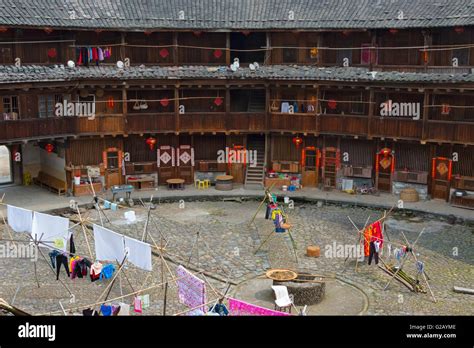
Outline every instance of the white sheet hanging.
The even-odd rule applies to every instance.
[[[118,261],[120,264],[123,260],[125,255],[124,246],[124,236],[119,234],[101,226],[94,224],[93,226],[95,243],[96,257],[97,260]]]
[[[125,236],[125,249],[129,252],[127,260],[134,265],[139,268],[143,269],[147,271],[152,271],[152,265],[151,248],[150,244],[145,243],[135,239]]]
[[[8,223],[12,230],[16,232],[23,232],[32,233],[33,215],[33,211],[13,206],[9,205],[7,207],[7,215]]]
[[[32,235],[33,239],[39,240],[44,242],[39,246],[45,246],[66,251],[66,248],[69,235],[69,219],[42,213],[34,212],[32,227]]]

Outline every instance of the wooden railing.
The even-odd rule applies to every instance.
[[[252,132],[253,131],[265,131],[265,113],[230,113],[228,117],[227,130],[232,131],[244,131],[242,132],[248,131]]]
[[[32,119],[9,121],[0,121],[0,140],[9,140],[33,138],[44,138],[49,136],[62,135],[71,135],[75,133],[75,118],[71,117],[52,117],[50,118]]]
[[[271,113],[270,117],[270,129],[274,131],[284,131],[311,132],[316,132],[316,115],[313,113],[295,113],[291,114],[285,113]]]
[[[341,134],[362,135],[366,135],[368,132],[368,116],[361,116],[332,115],[324,114],[320,116],[320,125],[319,132],[326,134]]]
[[[474,144],[474,122],[462,122],[436,121],[432,120],[427,122],[427,129],[426,140],[431,141],[444,141],[457,143],[464,144]]]
[[[127,119],[126,132],[129,133],[158,132],[169,131],[173,131],[175,128],[175,124],[174,113],[162,113],[144,114],[128,114]]]
[[[205,113],[187,113],[179,115],[179,129],[182,131],[208,131],[226,131],[225,113],[217,112],[207,112]]]
[[[380,137],[387,137],[405,139],[422,139],[423,122],[420,120],[414,120],[410,118],[402,118],[380,117],[375,117],[371,120],[370,127],[370,135]]]
[[[124,119],[122,115],[116,114],[118,115],[111,115],[97,116],[91,120],[85,117],[79,117],[75,118],[76,122],[76,128],[75,130],[77,134],[116,134],[124,132]]]

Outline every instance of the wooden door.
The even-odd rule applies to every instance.
[[[177,169],[178,177],[185,180],[185,184],[192,184],[194,181],[194,164],[195,166],[194,157],[194,149],[189,145],[180,145],[177,150],[177,155],[176,153],[177,161]]]
[[[394,173],[395,165],[395,159],[394,155],[390,149],[385,148],[376,154],[376,164],[375,162],[376,174],[375,178],[376,184],[376,188],[380,191],[391,192],[392,186],[392,174]]]
[[[452,173],[452,160],[444,157],[436,157],[432,159],[432,167],[431,190],[431,194],[433,198],[443,199],[447,201],[449,200],[450,185]]]
[[[337,173],[340,168],[340,152],[338,148],[332,147],[328,147],[323,149],[322,156],[321,173],[322,171],[322,181],[325,187],[336,187]]]
[[[107,148],[103,153],[103,160],[105,172],[105,184],[107,188],[109,188],[115,185],[120,185],[122,182],[123,157],[123,153],[120,149],[116,148]]]
[[[320,155],[319,150],[315,147],[305,147],[302,151],[302,183],[303,187],[316,187],[318,182],[318,176]]]
[[[176,172],[175,151],[174,147],[166,145],[161,145],[157,150],[157,160],[158,176],[159,184],[166,184],[166,180],[178,177],[177,176]]]

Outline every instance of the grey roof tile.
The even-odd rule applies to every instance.
[[[29,26],[47,26],[59,28],[91,28],[144,30],[145,29],[201,29],[205,30],[228,29],[328,29],[436,27],[462,25],[474,25],[474,2],[468,0],[305,0],[136,0],[0,0],[0,25]],[[294,20],[287,19],[289,10],[294,11]],[[74,11],[76,15],[75,21],[69,18],[69,11]],[[184,11],[185,20],[178,19],[180,10]],[[398,19],[399,10],[404,12],[404,20]]]
[[[468,73],[425,73],[377,72],[374,76],[368,69],[352,67],[345,68],[341,67],[321,68],[310,66],[282,66],[278,65],[262,66],[255,72],[243,67],[234,73],[225,67],[224,71],[216,70],[216,67],[196,66],[163,67],[157,66],[148,66],[144,67],[134,66],[122,71],[112,66],[99,66],[68,68],[61,66],[24,66],[20,67],[0,65],[0,84],[45,82],[103,80],[127,81],[131,80],[202,79],[223,79],[234,80],[238,79],[273,80],[335,81],[368,83],[372,82],[401,83],[474,83],[474,74]]]

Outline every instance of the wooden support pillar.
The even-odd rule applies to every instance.
[[[424,94],[423,104],[422,125],[422,136],[421,138],[423,142],[426,141],[427,137],[428,126],[429,112],[429,102],[430,96],[429,92],[425,89]]]
[[[432,44],[432,37],[430,32],[426,30],[423,30],[422,32],[424,40],[424,46],[427,47],[431,46]],[[432,56],[431,58],[432,52],[428,51],[426,52],[428,60],[425,60],[424,57],[425,52],[423,51],[422,50],[423,63],[425,71],[427,71],[427,69],[430,64],[431,61],[432,63]]]
[[[373,89],[371,88],[369,92],[369,107],[368,111],[367,130],[367,137],[369,140],[372,139],[372,133],[371,124],[374,116],[375,110],[375,94]]]
[[[179,62],[179,58],[178,43],[178,32],[173,32],[172,37],[172,43],[173,47],[172,50],[173,54],[173,58],[172,60],[174,65],[177,66]]]
[[[264,64],[268,64],[267,65],[272,63],[272,50],[270,49],[271,47],[271,34],[270,32],[266,32],[266,46],[267,50],[265,52],[265,57]]]
[[[370,53],[370,57],[369,70],[372,71],[374,67],[378,65],[378,51],[374,49],[371,49]],[[376,30],[372,30],[370,33],[371,37],[371,45],[372,47],[376,47],[377,45],[377,32]]]
[[[180,106],[179,97],[179,85],[175,85],[174,92],[174,108],[175,128],[175,132],[178,133],[179,131],[180,126],[179,111],[179,104]]]
[[[317,58],[316,62],[317,66],[322,66],[323,62],[323,56],[324,52],[319,48],[323,46],[323,33],[319,32],[317,34],[317,45],[318,51]]]
[[[230,36],[230,32],[227,32],[226,35],[226,44],[225,61],[227,66],[230,66],[231,62],[231,52],[230,50],[231,46],[230,41],[231,43]]]
[[[267,83],[265,86],[265,95],[266,95],[265,99],[266,103],[265,108],[265,131],[266,133],[270,132],[271,123],[270,118],[271,117],[270,113],[271,109],[270,110],[271,104],[271,94],[270,87]]]
[[[125,32],[121,32],[121,38],[120,55],[120,59],[123,60],[126,58],[126,49],[125,45],[126,41],[126,34]]]
[[[124,127],[123,131],[126,135],[128,133],[127,118],[128,109],[127,96],[127,90],[126,88],[122,88],[122,117],[124,117]]]
[[[230,121],[230,106],[231,108],[230,101],[230,90],[229,85],[226,85],[225,96],[225,129],[226,131],[230,131],[231,126]]]

